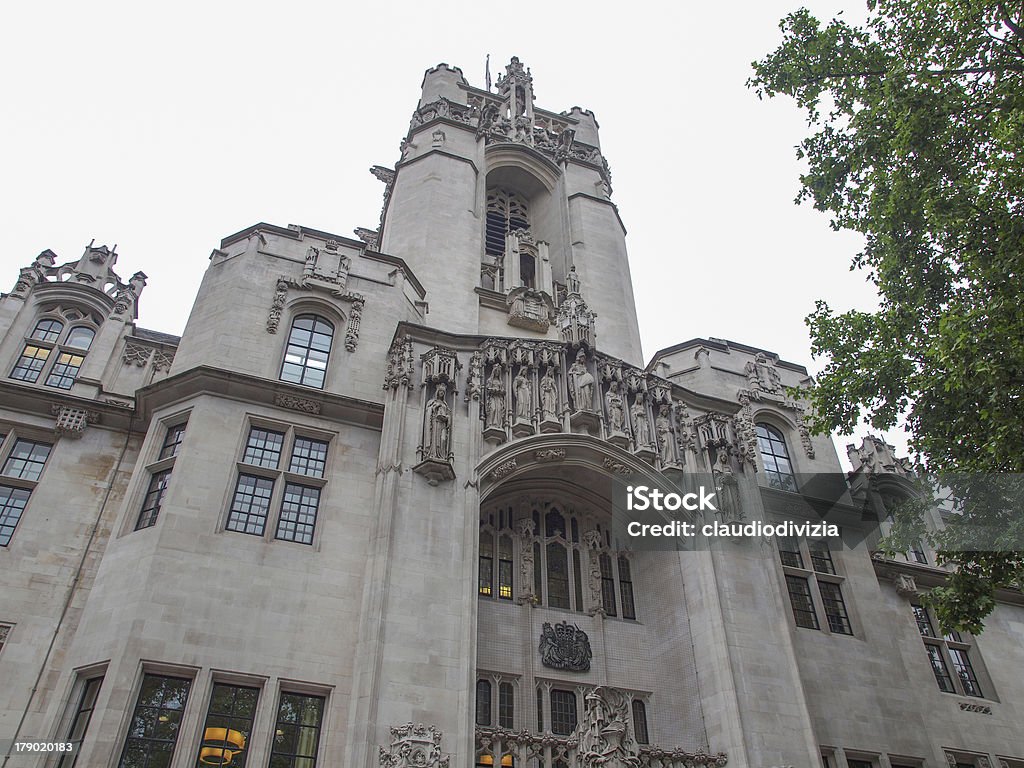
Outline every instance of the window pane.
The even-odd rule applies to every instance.
[[[502,536],[499,542],[498,595],[501,599],[511,600],[513,596],[513,575],[512,542],[508,536]]]
[[[154,474],[151,479],[135,529],[138,530],[153,526],[156,522],[164,498],[171,474],[171,470],[166,470]]]
[[[66,352],[60,352],[56,361],[46,381],[47,386],[63,389],[70,389],[74,382],[84,361],[84,356]]]
[[[191,684],[191,680],[147,674],[144,678],[134,711],[120,763],[121,768],[152,768],[169,764],[178,734],[182,711],[186,703]]]
[[[783,565],[798,568],[804,568],[803,560],[797,539],[787,537],[781,537],[777,539],[780,554],[780,558]]]
[[[784,437],[778,430],[767,424],[756,424],[756,433],[758,440],[758,444],[767,479],[770,487],[790,491],[797,491],[795,479],[790,462]]]
[[[617,616],[615,587],[610,556],[606,553],[601,553],[598,558],[601,576],[602,596],[602,606],[607,616]]]
[[[807,579],[795,576],[787,575],[786,581],[794,616],[797,626],[805,628],[819,629],[818,621],[811,597],[809,585]]]
[[[955,689],[948,671],[939,646],[927,642],[925,645],[932,669],[940,690],[951,693],[955,693]]]
[[[810,540],[808,543],[813,570],[820,573],[832,574],[836,573],[835,567],[827,542],[819,540]]]
[[[79,326],[72,329],[69,334],[65,343],[67,346],[84,351],[88,351],[95,336],[95,331],[90,328],[82,326]]]
[[[256,688],[236,686],[217,683],[213,687],[202,739],[196,761],[196,768],[205,768],[210,765],[230,765],[234,768],[242,768],[246,765],[249,743],[259,692]]]
[[[512,684],[507,682],[502,682],[499,686],[499,702],[498,725],[503,728],[513,728],[514,716],[514,692]]]
[[[93,712],[103,678],[96,677],[86,681],[82,690],[72,722],[65,741],[73,743],[73,752],[62,755],[57,768],[72,768],[76,765],[78,755]]]
[[[186,424],[182,423],[168,428],[158,458],[160,460],[173,457],[178,455],[185,431]]]
[[[273,469],[278,469],[284,437],[284,433],[254,427],[250,431],[242,463]]]
[[[48,342],[55,342],[59,337],[63,329],[63,323],[53,319],[43,319],[38,322],[31,336],[32,339]]]
[[[620,582],[620,592],[622,603],[622,614],[624,619],[635,619],[636,617],[632,585],[631,572],[629,562],[625,557],[621,556],[618,559],[618,563]]]
[[[819,580],[819,586],[830,631],[843,634],[853,634],[839,584]]]
[[[481,726],[487,726],[491,725],[491,685],[489,681],[485,680],[478,680],[476,687],[476,725]]]
[[[570,609],[569,588],[568,557],[565,547],[553,542],[547,545],[547,573],[548,603],[549,607]]]
[[[646,710],[644,702],[639,700],[634,700],[632,706],[635,737],[636,741],[640,744],[649,744],[646,714]]]
[[[50,353],[51,349],[27,343],[23,351],[11,373],[10,378],[31,383],[36,382],[43,367]]]
[[[286,483],[276,537],[275,538],[307,544],[312,544],[320,496],[320,489],[290,483]]]
[[[272,747],[271,765],[292,768],[315,768],[319,742],[319,737],[325,700],[321,697],[287,693],[282,693],[278,711],[276,727]]]
[[[489,531],[482,531],[480,535],[480,551],[478,567],[478,593],[483,596],[493,597],[493,534]]]
[[[226,528],[230,530],[257,535],[262,535],[264,531],[273,489],[273,481],[267,478],[243,474],[239,476]]]
[[[328,442],[301,437],[296,437],[289,468],[289,472],[323,478],[325,469]]]
[[[19,438],[4,465],[3,474],[7,476],[33,481],[38,480],[51,450],[52,446],[48,444]]]
[[[30,496],[30,490],[0,485],[0,546],[7,546],[12,538],[15,529],[26,506]]]
[[[983,696],[981,689],[974,671],[969,659],[967,651],[962,649],[951,648],[949,650],[954,668],[958,675],[966,695],[979,697]]]
[[[936,637],[930,619],[926,609],[919,605],[913,604],[912,609],[918,629],[921,635],[925,637]]]
[[[570,735],[577,725],[576,706],[576,698],[574,692],[553,689],[550,693],[551,699],[551,731],[557,735]]]
[[[293,382],[298,384],[322,388],[333,335],[333,326],[324,319],[314,315],[302,315],[295,319],[290,333],[280,378],[285,381]]]

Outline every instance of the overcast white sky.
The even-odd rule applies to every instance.
[[[164,4],[99,2],[18,3],[7,9],[0,39],[3,81],[0,204],[5,220],[0,282],[9,291],[19,269],[48,247],[63,260],[75,259],[90,239],[117,247],[122,278],[142,269],[150,278],[141,303],[140,326],[180,334],[211,250],[223,237],[254,223],[300,224],[349,236],[357,225],[376,228],[383,186],[366,171],[371,164],[394,165],[426,68],[442,61],[460,67],[471,84],[482,87],[485,55],[490,52],[495,80],[512,54],[532,68],[538,106],[559,112],[575,104],[593,110],[601,126],[602,148],[613,169],[614,196],[625,223],[646,359],[662,347],[696,336],[716,336],[766,348],[816,371],[803,319],[820,297],[839,308],[874,306],[874,291],[848,266],[860,243],[856,236],[831,231],[826,215],[793,204],[800,170],[793,148],[807,131],[792,100],[761,102],[745,86],[751,63],[779,43],[778,19],[801,5],[799,0],[750,0],[725,6],[711,3],[445,3],[187,2]],[[840,10],[848,20],[863,18],[863,3],[850,0],[803,2],[825,21]]]

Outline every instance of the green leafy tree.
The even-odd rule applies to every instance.
[[[811,394],[816,430],[852,432],[862,418],[879,430],[903,424],[925,470],[949,481],[963,501],[983,492],[968,479],[984,473],[1024,473],[1024,116],[1024,4],[971,0],[870,0],[868,22],[858,27],[837,19],[823,25],[804,9],[782,19],[783,44],[758,63],[749,84],[761,96],[790,95],[806,113],[810,134],[797,149],[807,166],[798,198],[831,215],[832,226],[862,232],[866,246],[852,261],[877,287],[880,303],[877,312],[837,312],[820,300],[808,318],[813,354],[828,361]],[[934,590],[930,598],[945,626],[977,632],[994,605],[995,589],[1022,583],[1024,526],[1021,510],[963,505],[963,522],[998,528],[996,539],[974,549],[967,525],[936,537],[941,559],[961,564],[946,586]]]

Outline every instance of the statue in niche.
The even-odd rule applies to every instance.
[[[600,566],[600,554],[603,543],[599,531],[592,529],[584,533],[583,539],[588,548],[589,575],[588,580],[588,587],[591,605],[595,611],[603,611],[602,576]]]
[[[593,410],[593,398],[595,382],[594,378],[586,366],[585,354],[582,349],[577,354],[575,361],[568,371],[570,379],[572,399],[574,407],[577,411],[582,410]]]
[[[566,276],[566,284],[567,294],[571,295],[574,294],[580,294],[580,280],[575,267],[573,265]]]
[[[738,482],[732,469],[728,450],[723,448],[718,451],[713,474],[716,482],[716,489],[718,493],[718,513],[724,522],[733,522],[742,520],[744,516],[740,506]]]
[[[651,441],[650,425],[648,420],[645,406],[643,400],[638,397],[631,409],[631,413],[634,430],[634,437],[636,445],[638,448],[650,445]]]
[[[492,427],[500,429],[504,427],[505,401],[505,384],[501,375],[502,371],[500,364],[495,364],[486,385],[487,398],[486,405],[486,428]]]
[[[427,440],[425,440],[426,458],[435,458],[447,462],[450,452],[450,433],[451,411],[445,400],[446,396],[446,385],[442,383],[437,385],[435,392],[435,398],[427,405]]]
[[[540,400],[542,420],[557,420],[557,386],[554,377],[554,365],[547,367],[546,373],[540,382]]]
[[[515,396],[515,416],[516,420],[530,421],[532,417],[532,390],[530,381],[524,373],[523,367],[520,370],[513,382],[513,388]]]
[[[662,404],[659,409],[659,413],[656,419],[656,428],[659,452],[662,464],[670,464],[674,462],[671,421],[669,417],[669,406]]]
[[[610,432],[615,433],[622,433],[624,425],[624,417],[623,400],[621,395],[618,390],[618,382],[612,381],[605,396],[605,402]]]
[[[534,583],[535,579],[534,568],[534,557],[533,544],[536,525],[531,518],[522,518],[516,524],[517,532],[519,537],[521,558],[520,601],[532,601],[537,597],[534,593]]]

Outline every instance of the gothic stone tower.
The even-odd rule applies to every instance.
[[[785,765],[888,768],[1016,762],[1023,693],[1019,595],[1003,596],[982,656],[977,638],[925,636],[915,582],[940,583],[943,571],[920,561],[872,559],[866,545],[850,550],[805,542],[723,543],[697,551],[648,551],[626,537],[611,515],[614,482],[662,487],[707,478],[746,520],[817,519],[820,503],[798,478],[840,471],[830,440],[809,435],[793,389],[807,384],[807,371],[764,350],[716,339],[695,339],[661,351],[643,367],[624,239],[593,114],[583,109],[550,112],[535,104],[531,72],[513,58],[494,92],[469,86],[459,70],[443,64],[429,70],[397,163],[371,170],[386,186],[380,224],[351,238],[305,227],[258,224],[228,237],[214,250],[182,338],[136,327],[136,308],[147,276],[117,277],[115,251],[90,244],[82,258],[64,264],[45,250],[0,301],[0,735],[4,767],[71,768],[72,756],[14,752],[13,740],[70,741],[80,767],[438,768],[499,765],[523,768],[760,768]],[[913,487],[883,442],[858,452],[852,492],[833,504],[855,529]],[[957,664],[958,676],[940,676],[938,664]]]

